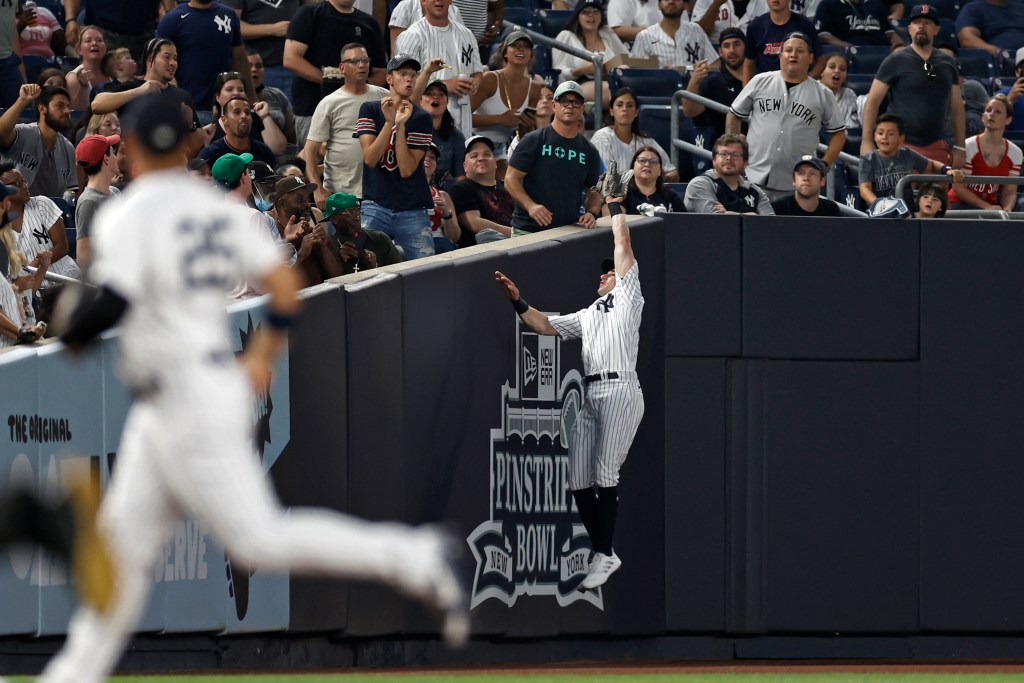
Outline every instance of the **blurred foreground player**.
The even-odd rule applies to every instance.
[[[581,589],[594,589],[604,584],[622,563],[614,551],[612,542],[617,514],[619,470],[624,462],[644,412],[644,399],[635,371],[644,298],[641,292],[638,266],[632,250],[629,228],[620,203],[608,203],[614,239],[614,259],[604,259],[598,289],[599,298],[589,307],[568,315],[547,316],[526,303],[515,284],[501,272],[495,272],[495,279],[503,288],[523,322],[538,334],[570,339],[581,338],[586,392],[583,409],[576,422],[569,450],[569,476],[573,497],[590,538],[594,552],[588,573],[581,583]]]
[[[296,275],[281,261],[270,237],[253,236],[244,208],[224,200],[222,193],[189,177],[185,167],[185,140],[189,131],[179,109],[149,96],[134,110],[125,141],[134,164],[135,180],[120,198],[106,203],[97,214],[90,279],[98,289],[63,303],[55,324],[68,347],[78,349],[122,319],[120,374],[135,398],[122,435],[118,464],[99,514],[100,528],[110,538],[118,579],[113,605],[107,614],[84,608],[72,618],[67,642],[39,679],[44,683],[100,683],[110,674],[143,610],[151,580],[151,568],[181,512],[204,519],[234,561],[271,571],[291,571],[384,582],[438,610],[444,617],[443,632],[449,644],[462,644],[468,636],[468,603],[453,566],[454,541],[435,528],[364,522],[325,510],[281,508],[261,470],[251,441],[253,391],[268,387],[273,359],[286,343],[286,332],[299,310]],[[266,322],[238,361],[230,346],[224,292],[243,277],[259,282],[270,297]]]

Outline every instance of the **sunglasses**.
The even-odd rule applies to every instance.
[[[933,65],[929,61],[925,61],[923,66],[925,72],[929,79],[935,80],[936,76],[936,71]]]

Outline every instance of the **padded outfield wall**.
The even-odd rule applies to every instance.
[[[594,300],[601,259],[611,253],[610,231],[569,229],[349,277],[307,291],[307,307],[270,391],[252,409],[263,465],[287,505],[322,505],[372,519],[456,522],[467,540],[466,580],[473,587],[474,627],[495,659],[526,639],[582,642],[595,636],[661,644],[637,652],[702,657],[949,656],[981,638],[999,638],[999,647],[970,651],[1020,657],[1014,634],[1024,631],[1024,592],[1017,578],[1024,564],[1021,504],[1024,362],[1018,349],[1024,337],[1024,230],[1003,222],[829,220],[676,215],[634,222],[633,233],[646,303],[638,368],[648,408],[623,473],[617,548],[625,566],[603,592],[578,592],[587,545],[566,489],[567,437],[583,399],[579,343],[539,337],[522,328],[492,278],[496,269],[513,277],[533,306],[548,312],[570,312]],[[154,571],[154,594],[142,626],[145,633],[223,635],[272,632],[279,638],[416,640],[434,630],[430,616],[385,589],[324,579],[298,579],[232,566],[202,523],[184,519]],[[29,477],[41,491],[86,467],[108,480],[129,400],[114,377],[115,336],[74,365],[57,344],[0,354],[1,403],[8,427],[0,441],[0,485]],[[39,550],[0,554],[0,634],[19,638],[62,633],[70,610],[66,574]],[[232,334],[239,350],[264,311],[259,300],[232,307]]]

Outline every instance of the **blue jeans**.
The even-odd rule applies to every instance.
[[[363,200],[361,207],[362,214],[366,221],[366,228],[384,231],[404,250],[406,261],[435,255],[433,239],[430,230],[430,223],[426,209],[418,209],[402,211],[394,211],[368,200]]]
[[[282,66],[266,66],[263,84],[266,86],[278,88],[284,92],[290,101],[292,97],[292,81],[293,75],[291,71]]]

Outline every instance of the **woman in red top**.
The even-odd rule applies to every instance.
[[[984,176],[1019,176],[1024,155],[1018,146],[1004,138],[1004,133],[1012,117],[1012,106],[1006,95],[998,94],[989,99],[982,115],[983,132],[966,140],[966,149],[964,171],[967,175]],[[1010,184],[980,183],[954,183],[949,192],[950,208],[972,208],[1009,211],[1014,210],[1018,186]]]

